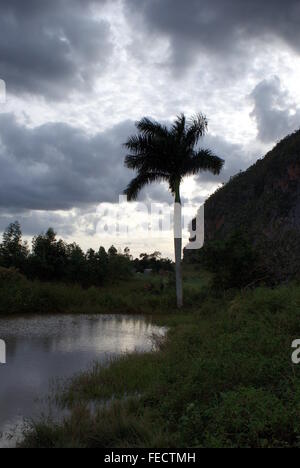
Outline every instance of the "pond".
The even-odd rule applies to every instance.
[[[124,353],[136,351],[145,352],[151,350],[153,346],[153,334],[163,335],[166,330],[151,324],[146,318],[134,316],[90,315],[55,315],[51,316],[40,316],[9,318],[0,318],[0,340],[4,340],[6,347],[6,365],[0,365],[0,448],[15,446],[16,438],[25,418],[38,417],[45,408],[45,397],[49,391],[50,382],[57,379],[70,377],[80,371],[85,370],[95,361],[106,363],[110,359]]]

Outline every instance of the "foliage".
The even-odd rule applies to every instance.
[[[58,282],[78,284],[84,287],[98,286],[130,278],[134,270],[142,272],[149,267],[156,272],[163,270],[172,271],[172,262],[168,259],[164,259],[157,253],[150,255],[142,254],[140,258],[133,260],[129,249],[125,248],[124,252],[120,252],[112,245],[107,252],[103,246],[97,251],[90,249],[85,253],[76,243],[69,244],[58,238],[52,227],[45,233],[34,237],[32,243],[32,251],[30,251],[27,244],[22,241],[21,225],[17,222],[10,225],[3,234],[3,241],[0,245],[0,267],[17,269],[29,279],[50,282]]]
[[[22,241],[22,234],[20,224],[17,222],[14,223],[9,225],[9,226],[3,235],[3,241],[0,245],[0,265],[7,268],[13,267],[22,269],[23,268],[29,253],[28,247],[26,243]]]
[[[248,239],[254,247],[259,256],[259,261],[268,277],[268,281],[277,284],[289,281],[300,275],[299,197],[300,179],[300,166],[299,162],[300,148],[300,130],[280,141],[264,158],[259,160],[247,170],[236,175],[212,195],[205,203],[205,234],[207,241],[224,241],[235,232],[242,230],[246,231]],[[194,252],[187,250],[184,256],[194,262]]]
[[[183,114],[178,117],[170,128],[148,118],[144,118],[136,124],[138,134],[129,138],[125,145],[129,153],[125,160],[125,165],[130,169],[137,171],[137,176],[131,182],[125,192],[130,200],[136,199],[138,194],[143,187],[154,182],[164,181],[168,183],[171,193],[177,197],[176,201],[180,203],[179,187],[184,177],[208,170],[214,174],[219,174],[225,162],[207,149],[199,149],[198,145],[199,141],[207,132],[208,122],[205,116],[198,114],[189,121]]]
[[[241,231],[231,234],[226,240],[218,240],[207,242],[201,250],[199,254],[199,261],[203,266],[214,274],[214,285],[215,289],[220,290],[235,288],[241,288],[256,282],[258,280],[263,278],[262,272],[258,267],[258,258],[254,249],[244,233]]]
[[[7,284],[5,285],[12,284],[17,284],[25,280],[24,276],[20,274],[18,270],[14,268],[6,268],[0,267],[0,284]]]
[[[116,276],[104,285],[100,287],[83,287],[78,284],[70,284],[33,280],[29,280],[14,269],[5,269],[0,267],[0,315],[36,313],[84,313],[127,314],[155,314],[163,311],[166,313],[174,308],[176,298],[172,281],[172,276],[158,275],[148,276],[132,274],[127,278],[120,279]],[[195,305],[204,292],[193,285],[186,285],[187,300],[186,304],[187,310]],[[114,266],[119,269],[119,262]],[[123,273],[119,272],[120,277]]]
[[[300,303],[300,286],[291,285],[274,289],[262,288],[237,294],[233,297],[215,299],[214,306],[210,295],[194,300],[197,306],[193,314],[175,314],[155,318],[156,322],[170,327],[167,339],[162,343],[158,352],[145,354],[135,353],[113,361],[109,367],[98,365],[67,382],[60,390],[56,400],[60,407],[69,407],[70,415],[61,423],[41,420],[32,424],[27,430],[24,445],[31,447],[142,447],[151,448],[170,447],[252,447],[299,447],[300,427],[299,409],[300,381],[300,368],[291,364],[291,343],[300,333],[299,309]],[[89,410],[92,401],[94,410]],[[198,283],[198,291],[203,287]],[[110,404],[102,404],[109,400]]]
[[[173,265],[171,259],[163,259],[160,252],[154,252],[153,254],[141,253],[139,259],[134,259],[133,264],[137,272],[142,273],[146,270],[151,270],[156,273],[159,273],[160,271],[173,272]]]
[[[148,118],[144,118],[136,124],[138,133],[127,140],[125,146],[129,153],[125,159],[125,167],[136,171],[137,175],[130,183],[125,191],[129,200],[135,200],[142,189],[149,184],[162,181],[167,182],[170,191],[174,197],[176,205],[181,203],[180,187],[184,177],[195,175],[201,172],[210,172],[215,175],[219,174],[225,162],[207,149],[199,149],[199,140],[206,135],[208,122],[205,116],[198,114],[188,121],[183,113],[177,117],[172,126],[168,127]],[[182,271],[181,267],[182,259],[182,235],[175,235],[175,250],[177,307],[181,308],[183,304]],[[175,209],[174,226],[181,225],[181,219],[179,211]]]

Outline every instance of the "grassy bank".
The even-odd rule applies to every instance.
[[[26,433],[24,447],[172,447],[300,447],[300,368],[291,364],[291,344],[294,338],[300,338],[300,286],[292,285],[275,289],[260,288],[253,291],[238,293],[233,297],[207,297],[194,285],[198,298],[191,313],[163,315],[154,320],[170,327],[169,335],[156,353],[129,355],[112,362],[108,368],[96,365],[93,369],[75,377],[60,390],[56,404],[70,408],[70,414],[61,425],[45,420],[33,423]],[[189,286],[193,290],[193,277]],[[110,405],[102,405],[109,399]]]
[[[114,284],[110,283],[102,287],[93,287],[85,289],[78,285],[71,285],[60,283],[49,283],[37,281],[30,281],[14,270],[0,269],[0,315],[7,315],[33,313],[97,313],[142,314],[169,313],[173,311],[176,303],[175,286],[172,282],[164,285],[162,290],[163,281],[159,276],[147,277],[140,275],[134,275],[126,281],[120,281]],[[185,305],[187,309],[193,308],[201,300],[207,280],[202,275],[196,279],[189,271],[189,281],[185,284],[186,301]]]

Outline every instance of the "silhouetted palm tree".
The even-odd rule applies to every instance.
[[[177,306],[182,308],[183,300],[181,263],[182,253],[182,219],[181,208],[180,185],[184,177],[194,175],[203,171],[209,171],[215,174],[219,174],[225,162],[207,149],[198,149],[199,139],[206,134],[208,123],[206,117],[199,113],[188,121],[183,114],[178,116],[172,126],[168,127],[150,119],[144,118],[136,124],[138,134],[130,138],[125,144],[130,153],[126,156],[125,165],[129,168],[137,171],[137,175],[128,186],[125,193],[130,201],[137,198],[138,194],[143,187],[154,182],[164,181],[168,182],[170,190],[175,198],[174,223],[174,234],[176,273]]]

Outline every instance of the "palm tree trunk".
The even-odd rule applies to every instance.
[[[178,183],[176,188],[176,192],[174,208],[174,237],[175,257],[176,279],[177,308],[182,308],[183,304],[183,298],[182,275],[182,268],[181,264],[182,256],[182,210],[180,194],[180,184]]]

